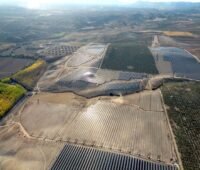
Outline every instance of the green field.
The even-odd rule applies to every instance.
[[[38,60],[30,66],[26,68],[25,69],[18,72],[11,77],[11,79],[24,86],[26,89],[31,90],[33,89],[39,79],[41,75],[44,71],[46,67],[46,62],[42,60],[38,59],[40,60]]]
[[[187,170],[199,170],[200,164],[200,83],[188,82],[170,82],[172,83],[167,83],[162,87],[162,91],[164,98],[165,103],[168,107],[168,113],[170,120],[170,122],[174,132],[183,163],[184,169]]]
[[[0,82],[0,117],[4,116],[4,115],[18,100],[25,94],[26,90],[22,87],[19,85],[13,85]]]
[[[116,43],[109,46],[107,53],[102,64],[101,68],[108,69],[125,71],[138,72],[145,73],[156,74],[158,73],[157,69],[155,65],[155,62],[151,53],[147,47],[148,46],[142,45],[137,45],[133,43]]]

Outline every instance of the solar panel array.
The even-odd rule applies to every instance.
[[[160,53],[161,52],[163,54],[164,60],[170,62],[172,67],[173,73],[178,77],[200,80],[200,64],[192,55],[188,53],[184,50],[179,48],[169,47],[163,47],[158,49]]]
[[[67,144],[66,144],[56,160],[50,169],[53,170],[68,170],[66,169],[73,170],[78,170],[82,169],[89,170],[178,170],[177,166],[163,164],[161,163],[155,163],[153,162],[140,159],[125,155],[98,150],[93,148],[89,148]]]
[[[119,75],[119,79],[122,80],[138,79],[148,78],[147,77],[149,76],[145,73],[141,73],[129,72],[122,72],[120,71]]]
[[[88,97],[93,97],[101,95],[107,95],[114,94],[112,95],[126,94],[140,91],[144,89],[148,79],[148,75],[144,73],[126,72],[107,70],[103,69],[89,68],[79,68],[81,69],[76,69],[72,70],[66,75],[60,77],[58,81],[53,81],[48,84],[44,86],[40,83],[40,89],[44,91],[52,91],[59,92],[72,91],[83,96]],[[46,73],[46,76],[50,77],[51,75],[51,71],[48,76]]]
[[[173,56],[169,55],[165,55],[164,58],[167,61],[171,62],[172,68],[174,73],[175,73],[181,77],[192,78],[192,79],[196,79],[200,80],[200,64],[192,57],[184,57],[178,54],[174,54]]]
[[[171,162],[171,160],[176,160],[176,157],[169,133],[169,131],[164,113],[161,111],[146,111],[138,108],[134,106],[124,105],[120,105],[107,101],[98,101],[96,104],[92,105],[85,111],[77,116],[71,123],[66,125],[65,128],[59,135],[64,141],[69,141],[74,142],[75,139],[77,143],[84,143],[87,145],[91,145],[98,146],[109,149],[127,153],[134,155],[138,154],[144,157],[149,157],[153,160],[161,160],[167,162]],[[147,101],[146,104],[147,105],[150,101]],[[145,103],[141,103],[142,107]]]

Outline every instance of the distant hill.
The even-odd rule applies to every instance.
[[[50,4],[46,4],[45,6],[41,6],[41,9],[68,9],[70,8],[87,9],[88,7],[89,6],[95,9],[104,9],[104,7],[110,7],[114,6],[119,8],[123,7],[142,8],[150,8],[155,9],[153,8],[160,9],[184,9],[193,8],[199,9],[200,7],[200,2],[159,2],[148,2],[144,0],[145,1],[138,1],[134,3],[130,4],[118,3],[113,3],[101,4],[103,5],[97,4],[95,5],[94,3],[90,4],[73,4],[73,2],[70,4],[66,3]],[[15,4],[15,3],[4,5],[0,3],[0,12],[3,10],[4,13],[6,9],[9,9],[11,11],[23,11],[23,12],[27,10],[26,8],[22,8],[25,6],[20,4]]]
[[[184,9],[185,8],[200,8],[200,3],[184,2],[151,2],[141,1],[143,2],[139,1],[141,2],[137,2],[131,5],[132,7],[141,8],[158,8],[162,9],[173,8],[180,8],[178,9],[182,8]]]

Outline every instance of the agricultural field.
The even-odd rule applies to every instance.
[[[15,103],[25,94],[26,90],[24,88],[19,85],[13,84],[14,85],[3,83],[0,82],[0,119]]]
[[[49,166],[56,155],[59,153],[63,146],[62,144],[49,143],[47,142],[35,140],[26,135],[22,132],[20,126],[16,123],[14,123],[8,126],[0,126],[0,149],[1,147],[0,154],[0,165],[1,169],[18,170],[28,170],[26,169],[35,170],[44,170],[49,169]]]
[[[175,8],[167,10],[131,8],[91,7],[63,7],[59,10],[32,10],[15,7],[0,7],[0,60],[0,115],[4,114],[11,108],[10,112],[0,120],[0,170],[13,170],[76,169],[101,169],[182,170],[181,156],[185,170],[199,170],[200,141],[199,126],[199,104],[200,92],[198,83],[186,82],[170,82],[164,83],[167,78],[183,78],[200,80],[200,72],[199,61],[193,54],[199,56],[200,34],[200,3],[199,6],[188,9],[184,8]],[[26,92],[26,97],[19,100]],[[19,102],[12,108],[17,101]],[[5,58],[5,56],[14,58]]]
[[[28,67],[22,70],[21,70],[12,76],[11,79],[17,82],[22,85],[29,90],[33,89],[35,86],[40,77],[45,70],[46,68],[46,62],[42,60],[38,59],[40,60],[38,60],[34,63]]]
[[[164,33],[163,31],[164,35],[172,37],[193,37],[194,35],[193,34],[189,32],[185,32],[171,31],[164,31]]]
[[[20,114],[20,120],[22,124],[26,129],[31,136],[37,137],[41,137],[51,139],[56,139],[58,134],[57,134],[65,125],[65,123],[70,122],[87,104],[87,102],[84,98],[77,96],[72,93],[60,93],[56,94],[52,93],[41,93],[38,95],[36,95],[30,98],[26,104],[25,104],[21,113]]]
[[[181,156],[184,168],[187,170],[199,170],[200,164],[200,128],[199,130],[200,124],[200,84],[193,82],[168,82],[162,87],[162,91],[170,120],[171,125],[173,129]]]
[[[70,93],[61,93],[57,94],[49,93],[41,93],[30,98],[19,113],[19,120],[22,126],[26,129],[28,134],[33,137],[36,138],[66,142],[77,143],[83,145],[98,147],[137,156],[156,161],[159,160],[168,164],[171,164],[177,161],[176,155],[165,113],[162,106],[161,98],[159,90],[154,92],[143,92],[138,94],[134,94],[122,97],[100,97],[89,99]]]
[[[123,44],[117,43],[119,44],[113,44],[109,46],[107,53],[105,57],[102,65],[101,68],[106,69],[117,70],[135,72],[139,72],[143,73],[156,74],[158,73],[157,69],[155,65],[155,62],[151,53],[147,46],[143,45],[137,45],[133,43]]]
[[[28,66],[32,63],[33,63],[33,60],[27,59],[18,58],[6,57],[0,57],[0,79],[10,76],[20,70]]]

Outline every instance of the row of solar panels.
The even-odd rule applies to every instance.
[[[178,170],[177,166],[163,164],[161,163],[156,163],[128,156],[115,153],[107,152],[99,150],[92,148],[87,148],[79,146],[72,145],[70,144],[66,144],[61,152],[55,161],[50,169],[53,170]]]

